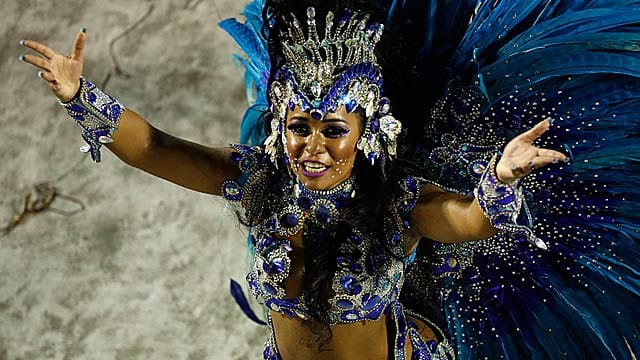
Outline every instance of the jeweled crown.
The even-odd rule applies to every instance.
[[[326,16],[324,38],[320,40],[315,17],[317,12],[311,6],[307,11],[307,22],[308,28],[306,36],[298,19],[293,15],[289,29],[282,42],[283,53],[288,67],[297,79],[302,91],[311,95],[316,99],[320,99],[333,84],[339,71],[347,67],[364,63],[377,63],[374,51],[375,46],[379,42],[384,29],[382,24],[375,23],[367,25],[370,18],[368,14],[363,15],[346,10],[335,29],[334,27],[335,14],[329,11]]]

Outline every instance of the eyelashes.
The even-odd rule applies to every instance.
[[[350,133],[350,129],[345,128],[341,126],[335,125],[330,125],[324,128],[323,128],[321,132],[325,137],[333,139],[344,137]],[[287,128],[292,134],[305,137],[310,135],[312,131],[309,126],[303,123],[293,123],[287,126]]]

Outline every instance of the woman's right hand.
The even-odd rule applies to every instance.
[[[73,99],[80,86],[80,77],[82,73],[84,61],[83,51],[86,43],[86,30],[82,29],[75,38],[73,49],[70,56],[66,56],[56,52],[44,44],[31,40],[23,40],[19,43],[28,48],[33,50],[41,56],[31,55],[29,54],[20,56],[20,61],[34,65],[42,70],[37,75],[47,82],[48,86],[57,97],[63,102],[67,102]]]

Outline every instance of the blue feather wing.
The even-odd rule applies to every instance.
[[[514,136],[547,116],[556,119],[552,128],[537,144],[571,154],[571,162],[538,170],[522,182],[535,234],[549,245],[549,251],[538,250],[514,234],[504,233],[487,240],[457,245],[444,245],[426,240],[421,243],[416,262],[407,274],[402,302],[439,321],[447,328],[460,358],[552,359],[565,358],[629,358],[640,351],[640,186],[640,10],[639,1],[486,1],[480,5],[449,61],[448,91],[433,107],[416,156],[436,182],[470,195],[488,159]],[[422,71],[434,71],[427,66]]]
[[[268,109],[267,94],[267,84],[271,65],[267,47],[267,42],[263,28],[262,11],[264,0],[254,0],[246,6],[242,13],[245,17],[244,24],[234,19],[227,19],[220,22],[219,26],[227,32],[235,41],[243,52],[245,56],[235,55],[235,59],[245,70],[245,86],[247,90],[247,96],[250,106],[245,113],[241,126],[240,142],[244,144],[257,145],[262,144],[266,136],[263,118],[264,114]]]

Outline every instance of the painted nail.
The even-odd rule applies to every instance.
[[[82,27],[80,30],[81,32],[86,33],[87,32],[87,28],[86,27]]]
[[[23,62],[25,61],[25,56],[24,55],[20,55],[19,58],[20,61]]]
[[[19,43],[21,46],[25,46],[25,40],[20,40]]]

